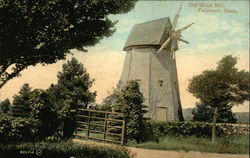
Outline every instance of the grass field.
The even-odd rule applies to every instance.
[[[90,133],[90,136],[96,138],[104,138],[104,134],[94,133]],[[112,140],[120,141],[121,138],[120,137],[107,135],[107,139]],[[77,134],[87,136],[87,132],[83,131],[78,131]],[[81,139],[83,139],[82,137]],[[87,141],[87,138],[86,139]]]
[[[153,142],[149,142],[138,144],[131,142],[127,144],[129,146],[152,149],[167,150],[174,150],[195,151],[208,152],[221,153],[242,154],[248,154],[249,152],[249,136],[247,135],[245,136],[238,137],[224,138],[218,138],[215,143],[212,143],[210,139],[203,138],[189,137],[184,137],[180,136],[176,137],[166,137],[163,139],[161,139],[159,143]]]

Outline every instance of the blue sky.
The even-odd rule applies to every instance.
[[[244,41],[248,38],[249,20],[249,7],[248,9],[249,3],[248,1],[207,1],[208,4],[215,3],[223,4],[225,7],[219,7],[222,11],[226,8],[233,10],[237,10],[238,13],[204,13],[198,12],[199,7],[190,7],[196,3],[200,3],[200,1],[181,1],[183,2],[175,1],[139,1],[136,6],[132,11],[127,14],[111,16],[110,15],[111,19],[117,20],[119,21],[116,26],[117,30],[112,37],[103,39],[100,45],[94,47],[102,46],[100,47],[108,47],[108,49],[112,49],[118,51],[122,50],[127,37],[134,24],[165,17],[169,17],[173,19],[179,6],[182,5],[182,9],[177,27],[178,28],[182,27],[194,21],[195,25],[191,28],[190,28],[183,33],[186,39],[192,43],[192,47],[197,46],[201,43],[211,43],[215,42],[219,40],[228,40],[237,38]],[[248,49],[248,45],[245,44],[243,45],[236,42],[226,46],[228,50],[236,50],[243,49],[242,46],[246,49]],[[184,48],[189,48],[189,45],[180,45]],[[225,47],[221,47],[215,50],[225,50]],[[212,9],[217,9],[213,7]]]
[[[186,91],[189,81],[193,76],[199,74],[203,71],[209,69],[214,69],[216,66],[216,62],[226,55],[233,55],[239,58],[237,68],[242,69],[249,70],[249,1],[201,1],[209,5],[217,3],[223,7],[210,7],[202,9],[220,9],[221,13],[211,12],[199,12],[199,7],[192,7],[195,5],[199,5],[200,1],[187,1],[139,1],[131,12],[125,14],[110,16],[111,19],[120,21],[116,25],[117,30],[111,37],[103,39],[100,43],[93,47],[88,48],[88,53],[84,53],[72,50],[73,54],[66,57],[69,59],[74,55],[86,67],[91,77],[95,79],[95,83],[91,89],[97,91],[97,102],[101,102],[115,87],[120,77],[123,65],[125,54],[122,50],[128,36],[134,24],[165,17],[169,17],[172,21],[181,3],[182,7],[177,29],[194,22],[192,26],[183,32],[183,38],[191,43],[190,44],[180,43],[179,49],[176,53],[178,73],[181,100],[183,108],[194,107],[196,100],[191,94]],[[49,87],[50,83],[57,83],[56,73],[61,70],[61,65],[67,61],[60,61],[57,63],[45,66],[38,65],[34,67],[30,67],[22,73],[22,77],[14,79],[7,83],[0,91],[0,99],[10,98],[18,92],[23,83],[29,83],[31,87],[44,89]],[[249,111],[249,104],[247,101],[244,105],[234,108],[234,111]],[[232,10],[236,10],[236,13],[225,13],[224,8]]]

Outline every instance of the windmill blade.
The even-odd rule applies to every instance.
[[[162,51],[167,45],[170,41],[170,39],[171,41],[170,36],[162,45],[158,50],[156,53],[158,53]]]
[[[178,38],[178,41],[181,41],[187,44],[189,44],[189,42],[181,38]]]
[[[178,10],[176,15],[175,16],[173,21],[172,30],[174,30],[175,29],[179,18],[180,12],[182,5],[181,4],[179,10]]]
[[[182,28],[177,30],[177,32],[181,32],[188,28],[189,27],[195,23],[190,23],[192,24],[186,25],[186,26]]]
[[[174,55],[175,51],[175,47],[177,43],[177,40],[173,40],[172,42],[171,40],[171,54],[170,55],[172,59],[175,59],[175,53]]]

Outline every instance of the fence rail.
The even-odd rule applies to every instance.
[[[75,135],[74,133],[74,135],[79,137],[97,140],[107,142],[118,143],[122,145],[124,144],[125,121],[121,119],[113,118],[112,119],[110,115],[117,116],[122,116],[122,113],[105,111],[101,111],[88,109],[79,108],[81,109],[78,109],[79,114],[77,116],[77,130]],[[113,133],[108,130],[111,129],[118,129],[119,132]],[[100,134],[97,136],[91,136],[91,134]],[[115,139],[120,138],[116,140],[110,138],[117,138]],[[100,127],[96,129],[90,129],[93,128]],[[121,124],[122,125],[117,125],[117,123]],[[102,138],[99,136],[102,135]]]

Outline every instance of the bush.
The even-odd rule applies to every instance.
[[[147,136],[147,141],[154,141],[158,142],[161,137],[168,136],[185,136],[183,137],[191,136],[209,138],[211,137],[211,134],[212,124],[204,122],[171,122],[155,121],[149,120],[147,123],[147,130],[145,131]],[[249,126],[237,125],[236,123],[235,125],[231,124],[217,124],[216,127],[217,136],[222,137],[227,137],[240,135],[244,135],[249,133]]]
[[[114,105],[115,111],[123,113],[123,118],[125,121],[125,143],[129,140],[134,140],[138,143],[144,141],[145,138],[143,134],[145,130],[145,122],[146,118],[144,118],[144,114],[146,113],[144,102],[144,98],[142,93],[140,90],[139,82],[131,80],[133,81],[129,81],[125,87],[121,89],[121,90],[118,94],[117,101]]]
[[[221,138],[222,137],[225,137],[236,136],[249,135],[249,124],[227,124],[223,123],[225,124],[217,124],[217,127],[220,133]]]
[[[37,126],[38,122],[37,121],[33,119],[23,118],[17,117],[17,118],[5,115],[2,114],[0,117],[0,143],[7,143],[11,142],[13,143],[20,142],[33,141],[35,138],[37,134]]]
[[[4,113],[5,114],[9,112],[10,108],[10,106],[11,104],[9,99],[5,99],[4,101],[0,102],[0,113]]]
[[[47,137],[57,135],[55,134],[59,132],[59,118],[58,113],[53,105],[49,100],[50,98],[49,94],[45,91],[37,89],[36,89],[32,91],[31,103],[30,106],[32,110],[31,112],[31,116],[30,117],[37,120],[38,122],[38,128],[37,126],[38,133],[37,137],[41,140],[41,139],[45,139]]]
[[[150,120],[148,120],[147,122],[146,120],[145,129],[143,135],[144,140],[143,140],[144,142],[149,141],[153,141],[158,143],[160,140],[160,138],[164,136],[163,132],[161,131],[164,131],[163,126],[161,126],[159,122],[154,121]]]
[[[114,147],[94,146],[90,146],[82,144],[74,143],[71,141],[63,141],[55,143],[47,142],[42,142],[34,144],[28,143],[29,144],[13,145],[0,145],[0,157],[3,158],[17,157],[20,158],[37,158],[35,157],[44,158],[68,158],[72,156],[72,157],[83,158],[129,158],[129,152],[126,148],[122,147]]]

